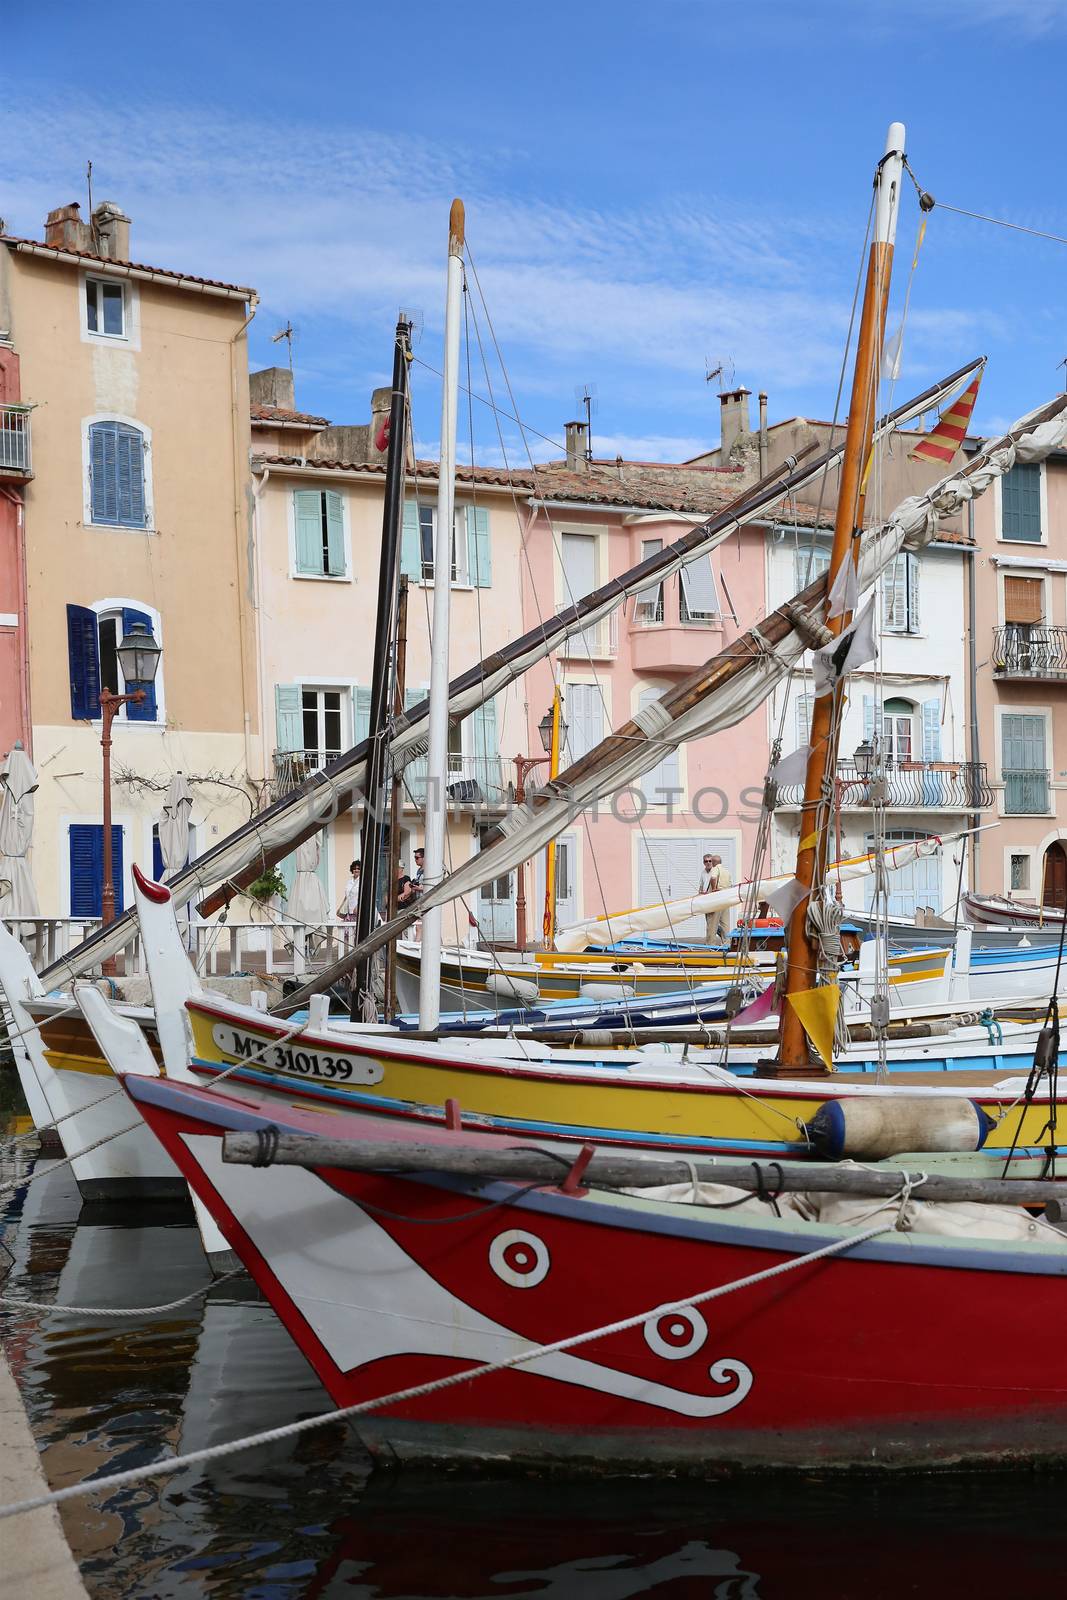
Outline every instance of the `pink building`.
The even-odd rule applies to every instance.
[[[735,879],[749,871],[768,754],[767,716],[763,709],[715,739],[699,740],[671,752],[631,790],[579,817],[559,839],[557,865],[558,924],[696,891],[706,850],[718,851]],[[554,676],[562,691],[567,732],[564,765],[577,758],[745,631],[765,611],[765,526],[751,525],[678,575],[637,596],[525,677],[528,754],[541,753],[538,726],[551,702]],[[568,424],[568,462],[538,469],[525,542],[528,555],[522,594],[525,627],[534,628],[547,617],[671,543],[730,502],[745,481],[740,468],[586,460],[584,424]],[[533,940],[540,932],[544,869],[540,859],[527,871],[528,933]],[[703,933],[702,919],[678,931]]]

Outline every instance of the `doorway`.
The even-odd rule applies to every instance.
[[[1042,904],[1062,910],[1067,909],[1067,852],[1062,842],[1057,840],[1052,843],[1045,852],[1043,872]]]

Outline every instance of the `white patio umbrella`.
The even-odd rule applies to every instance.
[[[320,861],[321,851],[320,835],[316,834],[301,844],[295,854],[295,873],[293,885],[287,900],[286,914],[295,921],[313,926],[329,921],[330,908],[325,889],[316,871]]]
[[[31,845],[34,822],[34,795],[38,786],[36,770],[19,740],[9,753],[0,770],[0,914],[9,924],[23,917],[39,917],[39,904],[27,856]]]
[[[183,773],[179,771],[172,778],[164,800],[158,824],[158,834],[165,876],[168,880],[184,868],[189,857],[189,828],[193,797]],[[177,914],[188,944],[189,907],[184,905]]]

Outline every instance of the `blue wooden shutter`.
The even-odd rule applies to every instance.
[[[906,593],[907,605],[907,615],[906,628],[909,633],[918,633],[920,625],[919,589],[919,558],[915,553],[905,552],[907,589]]]
[[[922,702],[923,737],[923,761],[941,761],[941,702],[940,697]]]
[[[1003,539],[1022,542],[1041,542],[1041,515],[1040,500],[1041,466],[1036,464],[1022,464],[1013,468],[1001,479],[1001,535]]]
[[[341,495],[334,491],[326,491],[325,496],[327,531],[327,570],[329,574],[343,576],[346,570],[343,528],[343,504]]]
[[[119,525],[134,528],[143,528],[146,524],[144,484],[144,440],[140,432],[126,425],[116,425],[116,465],[118,512],[116,520]]]
[[[119,510],[117,467],[117,423],[97,423],[90,426],[91,515],[93,522],[113,524],[117,521]]]
[[[875,723],[876,711],[875,700],[869,696],[863,696],[863,737],[865,741],[872,742],[875,734]]]
[[[472,585],[480,587],[491,587],[491,554],[488,511],[485,507],[471,506],[467,508],[467,561],[469,580]]]
[[[277,751],[282,752],[301,751],[304,747],[301,689],[299,685],[276,684],[275,689]]]
[[[321,492],[317,490],[299,490],[294,493],[296,568],[298,572],[308,574],[319,574],[323,573],[322,548],[322,501]]]
[[[103,828],[101,824],[70,824],[68,828],[70,877],[70,916],[75,917],[100,917],[102,909],[103,867]],[[112,825],[112,869],[116,915],[123,911],[123,836],[121,826]]]
[[[96,614],[87,608],[68,604],[66,608],[71,699],[71,715],[75,720],[94,719],[100,715],[100,680],[98,627]]]
[[[126,708],[127,719],[153,722],[157,720],[157,703],[155,682],[142,682],[130,681],[125,684],[126,692],[132,693],[139,689],[144,691],[145,699],[140,703],[129,703]],[[124,607],[122,613],[122,629],[124,634],[129,632],[133,623],[142,624],[150,636],[154,636],[152,620],[147,614],[134,609]]]
[[[401,573],[416,581],[422,578],[421,537],[417,502],[405,499],[403,512],[400,567]]]

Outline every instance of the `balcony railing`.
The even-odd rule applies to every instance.
[[[1017,624],[994,628],[992,663],[994,675],[1001,678],[1045,679],[1067,678],[1067,627],[1043,624]]]
[[[12,472],[29,475],[32,469],[30,407],[17,404],[0,405],[0,472]]]
[[[617,607],[608,617],[572,636],[561,645],[560,653],[572,660],[605,659],[613,658],[618,654],[619,611]]]
[[[273,799],[278,799],[298,788],[307,778],[338,758],[340,751],[302,750],[298,751],[275,751],[273,759],[274,769]]]
[[[1051,810],[1050,774],[1048,770],[1029,769],[1004,772],[1004,813],[1017,815],[1046,814]]]
[[[956,762],[887,763],[885,773],[887,806],[892,809],[974,811],[992,807],[995,798],[984,763]],[[843,809],[872,809],[871,779],[862,775],[854,762],[838,763],[836,788],[838,801]],[[779,790],[779,804],[788,807],[800,806],[803,796],[803,785],[788,785]]]
[[[450,754],[448,758],[448,775],[446,783],[446,799],[450,806],[502,808],[508,801],[509,791],[504,761],[499,755],[474,756]],[[423,755],[404,767],[402,793],[405,803],[423,807],[426,803],[428,783],[427,759]]]

